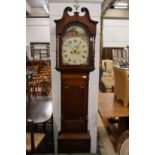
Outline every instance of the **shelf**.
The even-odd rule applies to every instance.
[[[35,43],[37,42],[33,43],[32,41],[31,46],[31,56],[33,57],[33,61],[34,60],[38,59],[36,60],[40,59],[41,60],[46,58],[50,58],[49,43],[39,43],[41,42]],[[34,47],[37,46],[38,46],[38,47]],[[40,49],[39,47],[40,46]]]

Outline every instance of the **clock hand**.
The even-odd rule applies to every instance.
[[[73,51],[75,49],[69,44],[68,44]]]
[[[76,49],[79,49],[79,45],[81,44],[81,40],[78,44],[77,46],[76,44]]]
[[[81,53],[79,51],[79,45],[81,44],[81,40],[78,44],[77,46],[76,44],[75,51],[76,49],[76,54],[77,54]]]
[[[74,47],[74,48],[69,44],[68,44],[72,50],[71,53],[72,55],[72,53],[77,54],[77,47]]]

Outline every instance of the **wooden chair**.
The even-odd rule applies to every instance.
[[[48,96],[48,95],[50,92],[51,87],[49,82],[45,80],[41,82],[40,81],[40,85],[43,97],[44,96]]]
[[[34,82],[29,82],[29,84],[27,86],[27,95],[29,96],[33,95],[34,89]]]
[[[48,96],[49,93],[51,88],[50,82],[49,82],[43,78],[42,80],[35,82],[33,82],[29,83],[28,88],[29,97],[30,96]]]
[[[129,82],[127,70],[126,72],[125,70],[114,66],[113,68],[114,70],[115,83],[114,88],[114,94],[115,98],[120,99],[122,102],[123,100],[123,105],[124,107],[128,107],[129,101]]]
[[[36,152],[36,151],[39,146],[43,141],[45,137],[45,134],[43,133],[34,133],[34,125],[32,120],[27,120],[27,127],[29,131],[26,132],[26,155],[31,155]]]

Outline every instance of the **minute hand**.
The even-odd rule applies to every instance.
[[[76,44],[76,50],[79,49],[79,45],[81,44],[81,40],[78,44],[77,46]]]
[[[73,51],[75,49],[69,44],[68,44]]]

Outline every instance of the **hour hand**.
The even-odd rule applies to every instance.
[[[79,49],[79,45],[81,44],[81,40],[78,44],[77,46],[76,44],[76,50]]]
[[[68,44],[73,51],[74,51],[74,48],[69,44]]]

